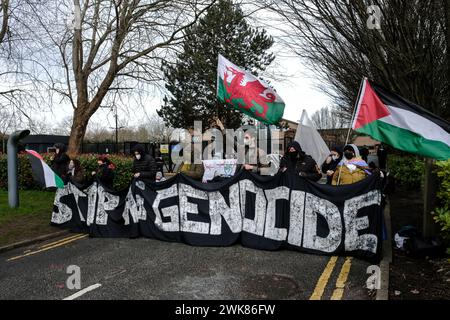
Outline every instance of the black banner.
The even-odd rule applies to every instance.
[[[262,177],[242,170],[233,177],[221,183],[202,184],[180,174],[169,180],[159,183],[146,184],[139,180],[134,180],[129,189],[118,192],[107,190],[97,182],[84,187],[70,183],[56,193],[52,224],[67,227],[76,232],[87,232],[93,237],[146,237],[166,241],[181,242],[195,246],[229,246],[239,242],[244,246],[257,249],[268,250],[290,249],[305,252],[332,255],[352,255],[374,262],[379,261],[381,254],[383,218],[381,204],[380,178],[374,175],[359,183],[347,186],[336,187],[314,183],[286,172],[273,177]]]

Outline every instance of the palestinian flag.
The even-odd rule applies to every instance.
[[[250,73],[238,67],[219,54],[218,63],[217,92],[218,99],[222,102],[251,117],[268,124],[278,124],[284,113],[285,104],[281,98],[270,86],[254,76]]]
[[[28,154],[31,164],[34,178],[38,184],[45,188],[52,187],[64,188],[64,183],[62,179],[46,164],[44,160],[40,154],[32,150],[25,150]]]
[[[366,134],[377,140],[390,145],[400,150],[439,160],[446,160],[450,158],[450,123],[447,121],[438,117],[425,109],[365,79],[358,102],[355,118],[351,127],[358,132]]]

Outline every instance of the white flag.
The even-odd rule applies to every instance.
[[[300,145],[302,149],[305,153],[310,155],[317,163],[320,167],[330,153],[330,151],[324,140],[322,138],[312,122],[309,118],[305,109],[303,111],[296,134],[295,139]]]

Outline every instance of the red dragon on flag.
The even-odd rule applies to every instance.
[[[283,115],[285,105],[283,101],[274,90],[251,74],[242,70],[219,54],[218,73],[218,98],[225,103],[250,116],[263,122],[270,124],[278,124]]]

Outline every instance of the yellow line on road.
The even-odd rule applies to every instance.
[[[342,267],[340,273],[336,282],[336,288],[333,293],[331,299],[332,300],[341,300],[343,296],[344,291],[346,282],[347,281],[351,266],[352,258],[348,256]]]
[[[324,270],[317,283],[314,291],[309,300],[321,300],[323,294],[337,261],[338,257],[334,256],[332,257],[331,257],[327,265]]]
[[[71,239],[77,238],[85,235],[83,234],[76,234],[56,241],[48,243],[44,245],[39,247],[39,249],[42,249],[47,247],[52,246],[59,243],[64,242]]]
[[[70,243],[74,241],[79,240],[88,236],[88,234],[62,242],[56,244],[39,250],[31,252],[18,256],[9,259],[6,261],[11,261],[16,260],[21,258],[39,253],[45,251]]]

